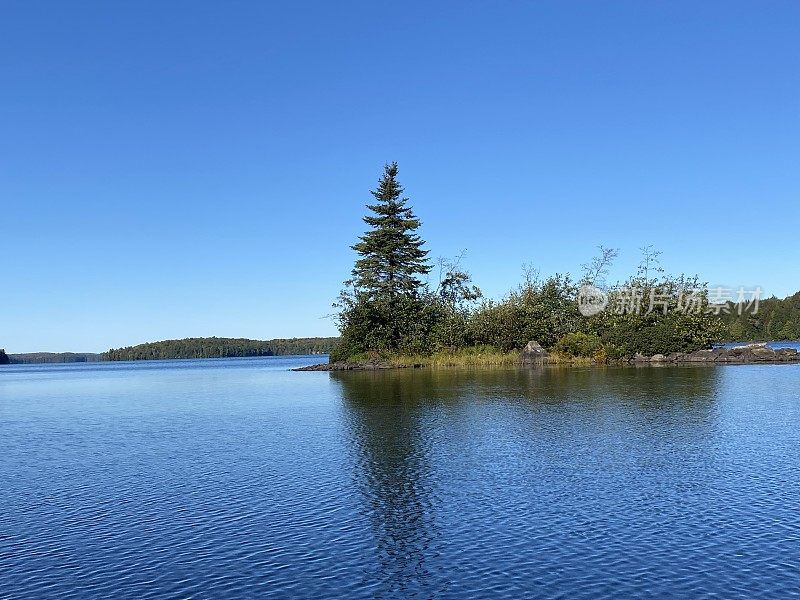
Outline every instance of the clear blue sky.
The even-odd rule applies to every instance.
[[[0,23],[0,298],[0,346],[10,351],[95,351],[152,340],[207,335],[265,338],[335,334],[335,326],[325,316],[353,262],[350,246],[364,229],[360,217],[384,162],[395,160],[433,256],[453,255],[467,248],[466,264],[488,296],[499,296],[519,281],[523,262],[542,270],[578,272],[600,243],[621,249],[616,276],[635,268],[639,246],[655,244],[669,271],[699,273],[714,284],[760,286],[781,297],[800,289],[800,3],[793,1],[633,1],[361,2],[85,2],[3,1]]]

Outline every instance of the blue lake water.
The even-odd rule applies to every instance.
[[[0,367],[0,598],[329,598],[777,598],[797,596],[800,589],[800,365],[776,365],[508,370],[416,370],[369,373],[288,372],[288,368],[317,362],[317,356],[193,361]]]

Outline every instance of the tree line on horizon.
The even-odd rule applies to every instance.
[[[747,312],[740,314],[736,310],[720,316],[727,326],[727,336],[730,341],[746,341],[750,340],[767,341],[777,341],[800,340],[800,291],[783,299],[772,297],[761,300],[758,312],[754,314]]]
[[[341,339],[331,355],[331,361],[356,361],[382,354],[430,355],[436,352],[475,348],[505,352],[521,349],[531,340],[570,356],[590,356],[600,361],[636,355],[693,351],[732,339],[783,339],[800,337],[800,293],[783,301],[775,299],[763,300],[761,315],[716,314],[710,307],[706,283],[695,276],[666,274],[660,263],[660,253],[651,246],[642,249],[642,258],[636,272],[620,283],[607,287],[605,279],[619,251],[601,246],[599,255],[583,266],[580,279],[558,273],[543,277],[532,268],[525,268],[521,282],[499,300],[486,299],[462,264],[463,256],[431,262],[418,231],[421,225],[397,179],[397,163],[386,164],[364,221],[369,228],[351,248],[358,254],[352,272],[334,306]],[[608,310],[585,316],[577,309],[581,287],[589,285],[605,288],[610,305],[624,301],[625,290],[638,289],[645,301],[652,295],[659,294],[659,310],[621,311]],[[686,311],[684,290],[699,290],[691,300],[696,304],[694,311]]]
[[[335,345],[338,338],[332,337],[295,338],[288,339],[255,340],[236,338],[191,338],[147,343],[111,350],[103,354],[103,360],[114,361],[191,359],[212,358],[282,356],[289,355],[329,354]]]
[[[102,360],[102,355],[97,353],[81,353],[65,352],[61,353],[49,352],[35,352],[33,353],[24,353],[10,354],[9,357],[10,364],[53,364],[76,363],[97,362]]]
[[[237,338],[212,338],[190,338],[179,340],[165,340],[110,350],[104,353],[80,353],[66,352],[62,353],[44,352],[13,354],[8,355],[0,349],[0,364],[43,364],[101,362],[106,361],[160,360],[207,358],[246,357],[321,354],[328,354],[337,342],[337,337],[326,337],[277,339],[263,341]]]

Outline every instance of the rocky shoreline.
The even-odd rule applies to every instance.
[[[784,348],[776,350],[769,347],[765,344],[753,344],[731,348],[720,348],[701,350],[690,353],[673,353],[665,355],[661,354],[650,356],[637,355],[629,362],[638,363],[704,363],[727,364],[746,364],[761,363],[772,364],[796,362],[800,362],[800,354],[796,349]]]
[[[727,348],[704,349],[689,353],[656,354],[651,356],[638,354],[631,359],[613,361],[612,364],[632,364],[636,365],[651,364],[655,365],[710,364],[771,364],[800,363],[800,351],[791,348],[773,349],[763,343],[759,343]],[[420,363],[410,364],[398,364],[378,360],[354,363],[346,362],[324,363],[293,369],[295,371],[332,371],[377,370],[419,368],[426,366]],[[552,363],[550,356],[537,342],[530,342],[520,356],[520,364],[528,366]],[[555,364],[568,364],[561,359]]]
[[[370,361],[366,362],[351,363],[345,362],[325,363],[292,369],[294,371],[339,371],[362,370],[382,370],[395,369],[420,368],[425,366],[419,363],[410,365],[402,364],[397,364],[380,361]]]

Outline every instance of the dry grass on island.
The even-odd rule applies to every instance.
[[[373,370],[413,368],[482,368],[548,366],[651,365],[657,366],[678,365],[771,364],[800,363],[800,352],[793,348],[771,348],[765,343],[754,343],[732,347],[719,347],[711,349],[703,349],[688,353],[678,352],[648,356],[639,354],[631,358],[610,358],[602,349],[589,356],[577,356],[559,351],[546,352],[538,343],[531,341],[522,352],[502,352],[490,347],[475,347],[442,351],[427,355],[420,355],[393,353],[372,353],[355,356],[352,360],[320,364],[294,369],[298,371],[328,371]]]

